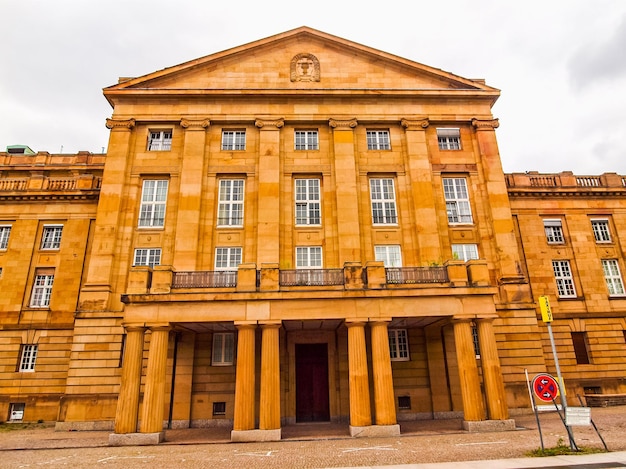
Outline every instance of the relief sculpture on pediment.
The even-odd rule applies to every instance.
[[[293,57],[291,61],[290,75],[292,82],[299,81],[320,82],[320,64],[318,59],[314,55],[306,53],[302,53]]]

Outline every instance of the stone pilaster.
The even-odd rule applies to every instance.
[[[125,327],[126,333],[126,337],[124,346],[121,383],[116,410],[115,423],[115,433],[122,434],[129,433],[133,433],[137,431],[139,405],[140,386],[141,378],[145,328],[142,326],[129,326]]]
[[[453,324],[457,360],[459,369],[460,381],[465,421],[481,421],[485,419],[485,413],[476,360],[471,328],[471,319],[454,319]]]
[[[337,218],[337,224],[339,255],[339,265],[343,265],[347,262],[356,261],[361,261],[362,257],[360,251],[360,233],[358,196],[356,161],[354,137],[354,129],[357,125],[357,119],[330,119],[329,124],[332,129],[332,142],[334,153],[334,171],[336,192]]]
[[[159,433],[163,431],[165,399],[166,370],[170,325],[155,325],[150,327],[151,333],[146,378],[142,408],[141,422],[140,429],[141,433]]]

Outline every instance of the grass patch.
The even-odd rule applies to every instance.
[[[605,452],[605,450],[601,448],[578,446],[578,451],[572,450],[569,446],[564,444],[563,440],[559,439],[556,446],[551,448],[536,449],[525,454],[529,457],[545,457],[549,456],[572,455],[592,454]]]
[[[50,427],[51,423],[40,422],[34,423],[0,423],[0,433],[23,430],[38,429]]]

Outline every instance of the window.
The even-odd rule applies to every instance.
[[[390,150],[390,145],[389,130],[369,130],[366,132],[367,142],[367,146],[368,150]]]
[[[401,249],[399,245],[379,245],[375,247],[375,261],[383,261],[385,267],[402,267]]]
[[[452,248],[453,258],[457,260],[462,260],[466,262],[470,260],[479,258],[478,253],[477,244],[452,244]]]
[[[168,188],[168,180],[144,180],[143,185],[140,209],[139,222],[139,227],[163,227],[164,223]]]
[[[296,269],[322,269],[322,248],[317,246],[313,246],[311,247],[296,247]]]
[[[610,243],[611,239],[608,220],[604,219],[596,219],[591,221],[592,228],[595,240],[598,243]]]
[[[224,271],[230,271],[237,270],[239,265],[242,261],[242,247],[216,247],[215,262],[215,270]]]
[[[601,260],[604,276],[610,296],[624,296],[625,294],[624,287],[619,268],[617,260],[613,259],[605,259]]]
[[[151,130],[149,133],[148,147],[148,151],[168,151],[171,149],[172,137],[172,129],[168,130]]]
[[[1,225],[0,228],[0,250],[6,250],[8,247],[8,243],[10,235],[11,229],[11,225]]]
[[[438,128],[437,131],[438,145],[440,150],[461,150],[460,135],[460,129],[456,128]]]
[[[373,224],[397,224],[396,204],[395,197],[394,183],[393,179],[370,179],[371,201]]]
[[[138,249],[135,249],[134,261],[133,266],[148,266],[152,268],[156,265],[160,265],[161,259],[161,248],[142,248]]]
[[[474,350],[475,354],[475,358],[479,359],[480,357],[480,348],[478,331],[478,327],[474,324],[472,323],[471,329],[473,345]]]
[[[320,179],[295,179],[295,199],[296,221],[296,225],[321,225],[320,202]]]
[[[319,146],[318,131],[316,130],[295,130],[295,150],[318,150]]]
[[[61,239],[63,227],[62,225],[48,225],[43,228],[41,247],[42,250],[56,250],[60,248]]]
[[[569,261],[567,260],[553,260],[552,264],[557,286],[558,295],[563,298],[572,297],[576,297],[576,293]]]
[[[24,344],[21,348],[21,353],[19,367],[19,372],[31,372],[35,371],[35,365],[38,349],[38,345],[30,344]]]
[[[41,307],[48,307],[50,303],[50,299],[54,280],[54,275],[46,274],[43,275],[39,274],[37,276],[36,274],[30,302],[30,307],[40,308]]]
[[[571,335],[577,364],[590,364],[590,359],[587,346],[587,336],[586,332],[572,332]]]
[[[25,403],[11,403],[10,406],[9,421],[22,421],[23,419],[25,408]]]
[[[444,178],[443,183],[447,214],[449,223],[454,224],[464,224],[473,223],[470,205],[466,179],[462,178]]]
[[[221,150],[246,150],[246,130],[222,130],[222,141]]]
[[[222,402],[213,402],[213,416],[218,416],[225,415],[226,413],[226,402],[220,401]]]
[[[388,332],[390,355],[392,361],[407,361],[410,359],[409,354],[407,329],[389,329]]]
[[[244,180],[240,179],[231,180],[223,179],[219,181],[219,187],[218,222],[218,226],[243,226],[243,218]]]
[[[212,359],[212,366],[223,366],[232,365],[234,361],[234,333],[230,332],[217,332],[213,334]]]
[[[560,219],[544,219],[543,221],[547,242],[550,244],[564,244],[564,239],[562,227],[562,223]]]

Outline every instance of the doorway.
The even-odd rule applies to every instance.
[[[296,422],[326,422],[330,421],[329,398],[328,353],[328,347],[326,343],[319,344],[295,344],[296,366]]]

